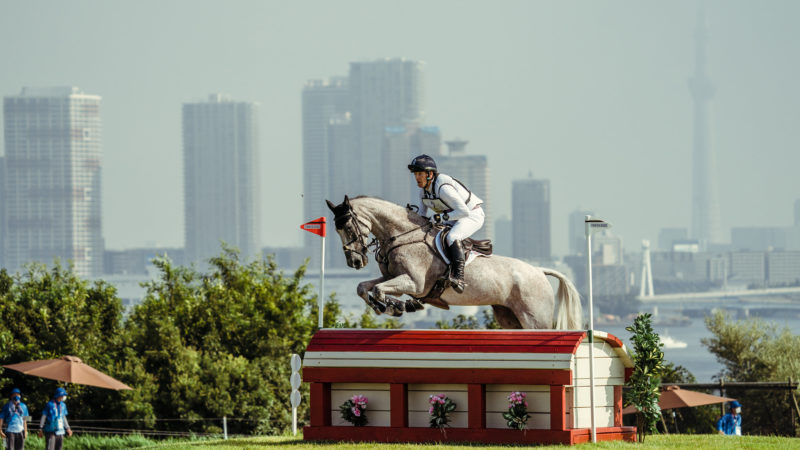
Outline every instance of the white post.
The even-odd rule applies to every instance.
[[[228,439],[227,424],[227,420],[226,416],[223,416],[223,427],[224,439],[226,440]]]
[[[588,338],[590,347],[589,352],[590,358],[589,362],[590,370],[590,398],[591,438],[593,443],[596,443],[595,405],[594,384],[594,367],[593,350],[594,346],[593,335],[593,304],[592,281],[592,264],[591,259],[592,255],[591,240],[591,232],[590,225],[591,215],[585,216],[585,231],[587,242],[587,271],[588,291],[589,323]]]
[[[299,373],[302,363],[300,356],[294,353],[291,357],[291,365],[292,373],[290,379],[292,390],[290,397],[290,401],[292,408],[292,418],[293,416],[292,429],[293,435],[297,435],[297,409],[301,401],[301,397],[299,390],[302,380]]]
[[[321,257],[320,284],[319,304],[318,321],[318,328],[321,329],[323,328],[323,319],[324,297],[324,278],[325,256],[325,236],[322,236]]]

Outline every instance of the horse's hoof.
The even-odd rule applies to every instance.
[[[411,300],[407,300],[405,303],[404,307],[405,311],[410,313],[413,312],[420,311],[424,309],[424,305],[422,303],[415,299]]]
[[[370,294],[368,294],[368,298],[369,300],[368,304],[375,312],[375,313],[379,315],[386,312],[387,308],[388,307],[384,304],[375,300],[373,296]]]

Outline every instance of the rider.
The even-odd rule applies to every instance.
[[[453,226],[446,238],[448,257],[451,261],[450,280],[456,292],[462,293],[465,287],[464,276],[465,252],[461,241],[469,237],[483,226],[484,220],[484,212],[481,206],[483,201],[474,194],[459,181],[452,177],[439,172],[433,158],[425,154],[415,157],[408,166],[409,170],[414,174],[417,186],[421,188],[420,195],[421,204],[419,211],[419,215],[426,216],[429,208],[436,213],[433,217],[436,222],[442,221]]]

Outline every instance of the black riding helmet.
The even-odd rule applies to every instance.
[[[408,166],[408,169],[412,172],[419,172],[432,171],[435,173],[439,173],[435,162],[433,158],[427,155],[423,154],[414,158]]]

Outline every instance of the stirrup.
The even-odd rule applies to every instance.
[[[464,292],[466,285],[465,280],[456,278],[451,275],[448,280],[450,284],[454,291],[460,294]]]

